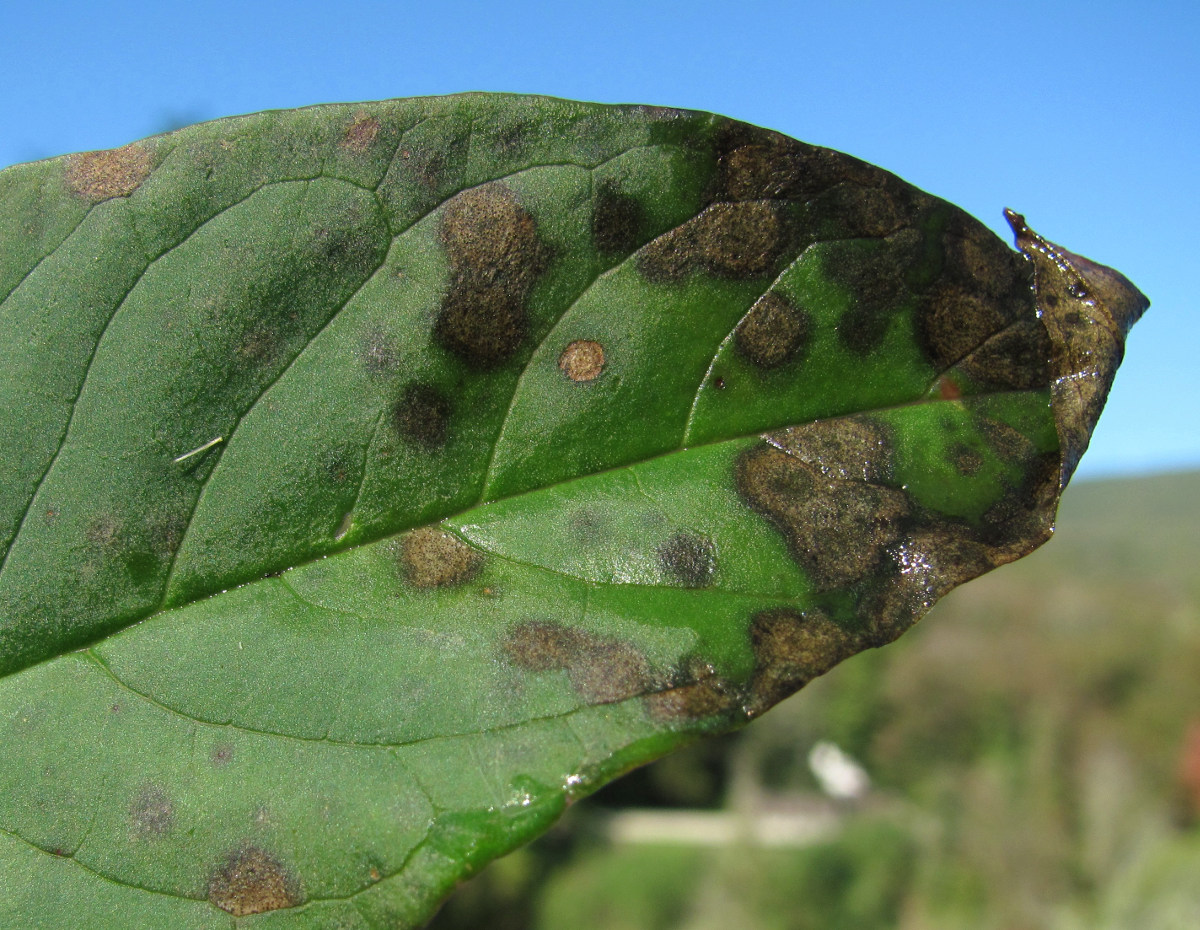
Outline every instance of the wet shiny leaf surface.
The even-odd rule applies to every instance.
[[[27,926],[226,926],[253,915],[273,927],[417,927],[458,879],[545,829],[571,800],[689,740],[741,725],[856,651],[895,639],[950,587],[1032,550],[1049,536],[1059,493],[1083,451],[1144,298],[1120,275],[1050,244],[1010,215],[1022,256],[960,210],[853,158],[707,113],[470,94],[266,113],[203,124],[115,149],[18,166],[0,173],[0,379],[4,387],[0,566],[0,921]]]

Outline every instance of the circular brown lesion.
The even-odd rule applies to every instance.
[[[298,879],[272,854],[256,846],[247,846],[234,851],[211,873],[206,894],[210,903],[236,917],[243,917],[296,906],[303,901]]]
[[[446,444],[449,434],[452,406],[448,397],[434,385],[421,382],[415,382],[407,385],[392,408],[392,421],[400,436],[422,449],[428,451],[439,449]]]
[[[762,275],[773,269],[778,258],[783,238],[782,222],[775,207],[765,202],[754,201],[741,203],[716,203],[697,218],[695,232],[697,258],[706,269],[719,276],[740,279]]]
[[[686,532],[677,532],[658,546],[655,551],[661,568],[670,578],[686,588],[702,588],[712,584],[716,571],[717,554],[715,544],[708,537]]]
[[[402,539],[400,549],[400,561],[404,579],[416,589],[429,589],[451,587],[463,584],[476,576],[483,564],[483,555],[451,533],[442,530],[435,526],[426,526],[407,533]]]
[[[527,302],[531,290],[548,263],[548,251],[538,236],[536,222],[511,191],[497,182],[462,192],[449,202],[441,220],[440,235],[451,269],[451,280],[433,329],[434,340],[464,361],[484,371],[498,366],[515,355],[527,337],[529,329]]]
[[[643,209],[636,198],[619,190],[615,184],[608,183],[600,186],[596,195],[593,211],[592,229],[593,239],[597,249],[602,255],[616,255],[629,253],[637,246],[643,221]]]
[[[604,348],[599,342],[588,340],[576,340],[567,345],[559,357],[558,366],[569,380],[577,383],[594,381],[603,371],[606,361]]]
[[[810,316],[786,297],[775,291],[770,291],[757,300],[735,330],[734,343],[738,351],[759,368],[771,369],[802,355],[811,337],[812,325]]]
[[[518,623],[507,632],[501,647],[508,661],[517,667],[529,672],[566,671],[572,687],[589,704],[610,703],[647,693],[657,684],[648,660],[633,644],[587,630],[548,621],[530,620]]]
[[[695,270],[702,270],[717,277],[742,280],[763,276],[775,270],[787,243],[789,227],[778,205],[770,201],[715,202],[685,224],[661,236],[643,248],[638,257],[638,269],[650,280],[657,283],[678,281]]]
[[[492,282],[523,276],[540,264],[543,248],[539,241],[534,218],[518,201],[514,193],[498,182],[464,191],[449,202],[443,215],[441,226],[441,238],[451,264],[458,274]]]

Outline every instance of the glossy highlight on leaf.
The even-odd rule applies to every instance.
[[[1144,297],[1118,273],[1050,244],[1010,211],[1019,253],[960,210],[852,157],[705,112],[476,94],[269,112],[202,124],[114,149],[16,166],[0,173],[0,376],[4,441],[0,459],[0,925],[225,927],[260,914],[274,927],[419,927],[458,880],[544,830],[574,798],[686,742],[742,725],[857,651],[894,640],[951,587],[1028,552],[1049,537],[1059,496],[1087,443]]]

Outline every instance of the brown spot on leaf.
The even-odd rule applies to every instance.
[[[1031,440],[1016,429],[1002,422],[976,412],[972,418],[972,425],[984,438],[988,445],[1000,459],[1011,464],[1023,462],[1033,455],[1035,448]]]
[[[434,338],[445,348],[473,366],[490,369],[512,357],[524,341],[529,329],[525,303],[534,283],[547,264],[547,251],[538,238],[535,221],[508,189],[496,182],[463,192],[450,201],[442,218],[441,237],[451,265],[451,285],[443,301],[434,328]]]
[[[970,529],[952,522],[930,517],[924,525],[894,547],[891,553],[894,569],[888,582],[864,602],[863,614],[870,619],[871,645],[878,646],[891,642],[912,626],[936,601],[958,585],[983,573],[1000,564],[993,550],[977,539]]]
[[[766,370],[803,355],[811,336],[812,325],[810,315],[786,297],[773,290],[759,298],[743,318],[735,331],[734,342],[739,352],[754,364]]]
[[[107,514],[99,517],[92,521],[85,531],[85,538],[94,546],[105,549],[114,549],[118,547],[122,538],[122,527],[114,516]]]
[[[435,526],[426,526],[409,532],[401,540],[400,562],[405,580],[418,589],[428,589],[454,586],[467,582],[477,574],[483,563],[482,554],[452,534],[439,529]]]
[[[960,211],[955,211],[949,217],[943,237],[943,248],[947,273],[961,281],[971,283],[990,296],[1000,298],[1009,295],[1015,290],[1028,289],[1030,283],[1018,256],[1009,249],[989,230],[973,218]]]
[[[846,587],[864,579],[882,563],[887,548],[898,539],[902,522],[910,508],[904,492],[858,480],[843,480],[826,476],[820,468],[777,448],[766,446],[752,449],[740,456],[736,469],[736,485],[743,500],[781,533],[794,559],[806,571],[818,591]]]
[[[838,321],[838,336],[842,344],[856,355],[863,356],[877,349],[882,342],[900,306],[909,295],[904,282],[901,256],[896,249],[877,244],[870,248],[859,242],[831,243],[824,251],[823,265],[832,279],[847,290],[851,302]]]
[[[360,154],[368,149],[375,140],[381,130],[381,124],[379,120],[362,110],[355,114],[353,123],[347,128],[341,143],[342,148],[356,154]]]
[[[750,628],[750,637],[756,664],[746,711],[752,715],[758,715],[855,652],[856,639],[818,610],[802,612],[788,608],[776,608],[759,612],[753,617]]]
[[[771,445],[799,459],[828,478],[840,480],[858,480],[874,483],[887,483],[893,474],[894,441],[888,429],[882,424],[866,415],[850,415],[791,427],[768,434],[766,438]]]
[[[740,690],[718,675],[710,664],[693,659],[687,665],[687,669],[673,687],[646,696],[647,708],[654,719],[666,722],[678,720],[696,720],[729,712],[741,704],[742,696]]]
[[[599,510],[589,507],[583,507],[573,512],[569,518],[568,525],[572,535],[581,546],[593,546],[603,541],[611,531],[610,523],[607,516]]]
[[[392,422],[401,437],[427,451],[435,450],[444,446],[447,440],[452,409],[449,399],[436,386],[424,383],[415,382],[407,385],[392,410]]]
[[[972,477],[976,475],[985,462],[982,456],[977,450],[963,444],[958,444],[951,451],[951,459],[956,472],[965,477]]]
[[[633,251],[639,243],[644,211],[637,199],[621,192],[611,183],[599,185],[595,200],[592,225],[593,240],[598,251],[604,255],[624,255]]]
[[[715,204],[698,216],[695,233],[696,247],[700,263],[712,273],[720,276],[741,279],[765,274],[774,268],[783,242],[783,222],[773,205],[761,202]]]
[[[243,917],[295,906],[302,902],[302,897],[298,880],[275,856],[256,846],[246,846],[233,851],[212,873],[208,883],[207,896],[210,903],[236,917]]]
[[[683,225],[651,242],[639,253],[638,266],[643,275],[653,282],[675,282],[694,270],[704,270],[716,276],[741,280],[761,276],[774,271],[786,243],[787,234],[785,220],[774,203],[761,201],[715,203]]]
[[[1022,556],[1049,538],[1053,527],[1053,518],[1059,491],[1058,481],[1060,460],[1057,452],[1037,453],[1032,451],[1021,463],[1025,480],[1011,488],[984,514],[981,535],[983,540],[993,547],[995,564],[1004,564]]]
[[[366,275],[375,270],[382,258],[383,243],[377,236],[377,232],[364,223],[353,210],[350,215],[344,218],[344,223],[333,229],[315,229],[311,245],[312,251],[319,260],[330,263],[345,271],[358,275]]]
[[[890,236],[905,228],[916,211],[920,194],[897,179],[878,172],[869,186],[852,183],[843,183],[831,188],[812,201],[809,207],[809,215],[826,236],[847,239],[875,238],[880,239]]]
[[[738,703],[735,692],[722,682],[706,680],[678,686],[646,696],[647,707],[653,718],[660,721],[697,720],[728,712]]]
[[[468,283],[452,287],[443,301],[434,331],[435,338],[447,349],[469,363],[486,370],[494,367],[513,356],[528,335],[528,321],[523,297],[509,290],[489,285]]]
[[[232,761],[234,753],[233,747],[228,744],[219,744],[212,749],[210,756],[210,760],[213,766],[218,768],[226,766]]]
[[[146,784],[140,789],[130,805],[129,816],[132,835],[138,839],[149,839],[162,836],[170,832],[174,822],[174,806],[164,789],[160,785]]]
[[[531,672],[565,670],[574,689],[587,703],[610,703],[645,693],[653,688],[654,681],[649,664],[641,652],[630,644],[585,630],[543,621],[525,621],[509,629],[503,645],[504,653],[514,665]]]
[[[589,340],[577,340],[572,342],[563,350],[558,363],[559,367],[572,382],[589,382],[595,380],[601,373],[605,364],[605,353],[602,344]]]
[[[1017,322],[993,336],[964,359],[958,367],[970,380],[983,389],[996,391],[1015,390],[1041,390],[1050,385],[1052,349],[1048,335],[1041,321],[1033,318]]]
[[[237,359],[244,364],[251,365],[257,365],[270,361],[275,355],[279,347],[279,340],[275,331],[262,325],[258,325],[245,331],[235,351]]]
[[[1014,302],[998,301],[966,285],[942,280],[918,303],[916,323],[918,342],[929,361],[941,372],[960,362],[985,343],[991,337],[1015,322],[1022,308]]]
[[[679,531],[661,544],[655,550],[660,567],[671,578],[686,588],[705,588],[712,583],[716,568],[716,547],[709,538]]]
[[[810,174],[807,157],[810,153],[807,146],[789,145],[784,139],[766,139],[761,141],[738,146],[720,156],[719,163],[721,192],[733,201],[795,197],[803,188],[803,182]]]
[[[783,199],[805,202],[842,181],[853,180],[859,183],[870,183],[878,180],[882,172],[852,157],[836,151],[806,144],[781,134],[733,122],[725,127],[718,142],[718,171],[713,200],[742,200]]]
[[[135,143],[120,148],[82,153],[68,157],[65,177],[67,185],[76,193],[93,202],[99,202],[117,197],[126,197],[134,192],[151,172],[152,162],[152,152]]]
[[[544,250],[538,239],[534,218],[519,204],[512,191],[498,183],[492,183],[465,191],[452,199],[447,206],[441,222],[441,238],[455,273],[486,281],[505,280],[525,277]]]

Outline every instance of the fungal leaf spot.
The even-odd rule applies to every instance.
[[[548,251],[539,238],[533,216],[520,205],[512,191],[497,182],[459,193],[446,207],[441,221],[441,239],[451,266],[451,282],[436,319],[433,335],[440,345],[473,367],[486,370],[502,364],[516,353],[528,335],[527,297],[548,262]]]
[[[589,382],[595,380],[602,373],[605,363],[605,355],[603,347],[600,343],[589,340],[576,340],[567,345],[560,356],[558,364],[568,379],[574,382]]]
[[[419,589],[445,588],[463,584],[475,576],[482,566],[483,558],[479,552],[452,534],[439,529],[435,526],[426,526],[409,532],[402,538],[400,548],[400,561],[404,578],[412,586]]]
[[[810,316],[786,297],[774,291],[770,291],[757,300],[735,330],[734,343],[740,353],[759,368],[770,369],[803,355],[809,341],[812,328]]]
[[[756,663],[747,710],[752,715],[761,713],[855,652],[856,640],[819,610],[801,612],[790,608],[777,608],[758,612],[751,620],[750,637]]]
[[[691,220],[650,243],[639,252],[638,267],[648,280],[658,283],[668,283],[680,280],[694,270],[703,270],[715,276],[739,280],[760,277],[774,270],[785,245],[785,222],[778,207],[771,202],[749,201],[733,203],[722,202],[711,205]]]
[[[129,816],[132,835],[138,839],[149,839],[165,835],[170,831],[174,823],[174,805],[162,787],[154,784],[146,784],[140,789],[130,805]]]
[[[77,194],[95,203],[119,197],[128,197],[137,189],[151,172],[152,164],[152,154],[147,148],[135,143],[121,148],[88,152],[68,156],[65,179],[68,187]]]
[[[667,722],[679,720],[685,721],[702,719],[728,713],[742,705],[742,689],[736,687],[718,675],[712,665],[694,659],[687,663],[686,671],[673,686],[646,696],[647,708],[654,719]]]
[[[412,383],[407,385],[393,408],[392,419],[396,429],[401,437],[422,449],[429,451],[441,448],[447,441],[452,408],[449,399],[435,386],[423,383]]]
[[[660,566],[670,578],[687,588],[701,588],[712,584],[716,569],[716,547],[710,539],[692,534],[680,532],[675,534],[658,546],[656,552]]]
[[[296,906],[303,901],[298,880],[276,857],[256,846],[246,846],[235,850],[212,872],[208,884],[208,899],[212,904],[236,917],[243,917]]]
[[[888,547],[897,541],[910,506],[904,492],[858,480],[846,480],[825,475],[826,464],[811,464],[803,458],[770,445],[749,450],[739,458],[736,470],[736,483],[743,500],[781,533],[794,559],[807,573],[819,592],[845,587],[863,580],[883,562]],[[842,463],[836,470],[872,469],[869,456],[860,463]],[[804,444],[793,435],[792,441]]]
[[[610,182],[599,186],[595,199],[592,229],[593,237],[597,250],[603,255],[619,255],[628,254],[638,245],[643,216],[643,211],[637,199],[618,190],[615,185]]]
[[[341,146],[348,151],[357,154],[364,152],[369,148],[379,134],[381,127],[380,121],[363,110],[355,114],[354,121],[348,126],[342,139]]]
[[[513,665],[530,672],[566,671],[573,688],[589,704],[610,703],[646,693],[654,687],[655,679],[646,657],[630,644],[585,630],[544,621],[531,620],[518,623],[507,632],[502,650]]]

